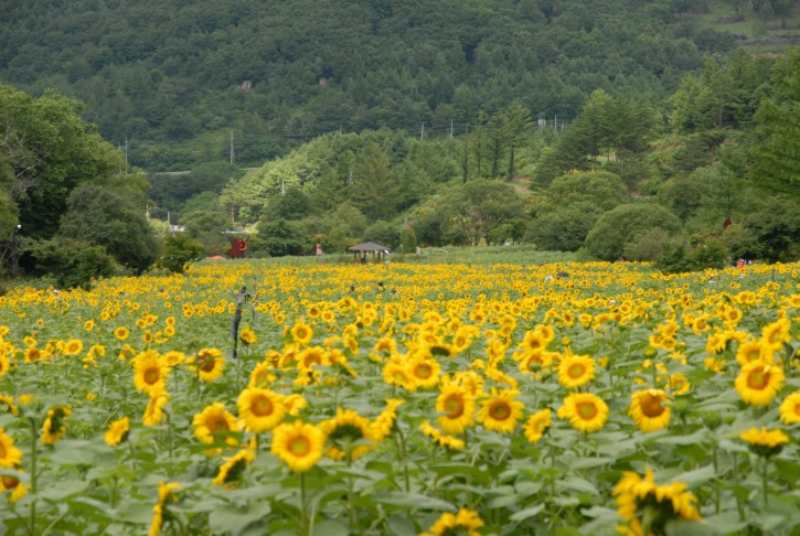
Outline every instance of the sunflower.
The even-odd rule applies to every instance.
[[[283,397],[283,405],[286,409],[286,412],[293,417],[297,417],[308,405],[308,401],[301,395],[295,394],[291,394],[291,395]]]
[[[281,396],[269,390],[258,388],[246,388],[241,393],[237,401],[240,418],[244,419],[247,429],[252,432],[258,433],[270,430],[279,424],[286,412]]]
[[[772,430],[765,428],[758,429],[752,428],[741,433],[739,438],[745,441],[753,452],[761,456],[768,457],[772,456],[780,452],[785,444],[789,443],[789,437],[782,431],[778,429]]]
[[[13,468],[20,464],[22,459],[22,452],[14,445],[14,441],[12,437],[6,434],[4,429],[0,426],[0,468]]]
[[[449,435],[443,433],[431,425],[426,419],[421,424],[419,428],[422,433],[433,440],[436,445],[451,450],[462,450],[466,447],[464,441],[456,437]]]
[[[405,402],[401,399],[391,399],[386,402],[384,410],[379,414],[371,424],[372,430],[372,436],[375,441],[381,441],[390,434],[396,420],[397,412],[397,408]]]
[[[18,478],[12,475],[0,475],[0,491],[12,491],[8,499],[11,503],[15,503],[27,494],[28,490],[27,486],[21,482]]]
[[[254,344],[257,340],[257,336],[254,330],[248,326],[242,329],[239,335],[239,338],[243,344],[248,345],[248,346]]]
[[[462,433],[465,428],[472,426],[474,419],[474,415],[475,405],[474,398],[469,392],[466,387],[452,383],[448,383],[443,386],[436,401],[436,410],[443,415],[438,416],[438,424],[448,433],[455,434]]]
[[[438,384],[440,375],[440,365],[435,359],[424,355],[417,355],[407,362],[407,371],[416,388],[430,388],[434,387]]]
[[[127,416],[114,421],[113,421],[104,435],[104,440],[109,446],[114,447],[127,440],[130,429],[130,422]]]
[[[154,350],[148,350],[137,355],[133,360],[134,372],[134,382],[136,389],[147,394],[152,397],[162,392],[166,391],[166,380],[170,370],[166,364]]]
[[[425,532],[420,536],[443,536],[451,534],[464,534],[468,536],[480,536],[479,529],[485,524],[477,513],[466,508],[462,508],[455,514],[447,512],[441,515],[435,523]]]
[[[558,367],[559,381],[561,385],[569,389],[573,389],[584,385],[591,381],[595,375],[595,368],[594,361],[591,357],[582,355],[565,355],[562,359]]]
[[[262,387],[270,384],[275,381],[276,377],[273,371],[273,364],[266,360],[257,364],[251,372],[248,385],[250,387]]]
[[[761,340],[750,340],[739,345],[736,356],[737,362],[742,366],[755,361],[760,361],[764,363],[772,363],[773,359],[773,349]]]
[[[25,350],[24,355],[24,361],[29,364],[40,360],[43,356],[42,351],[35,347],[30,347]]]
[[[83,342],[78,339],[71,339],[64,344],[63,353],[68,356],[73,356],[77,355],[81,353],[83,349]]]
[[[771,403],[783,385],[784,381],[784,371],[779,365],[769,365],[756,360],[743,366],[735,382],[736,389],[743,401],[754,406],[765,406]]]
[[[671,410],[665,403],[668,399],[668,395],[663,390],[657,389],[647,389],[638,391],[632,394],[631,402],[628,413],[630,417],[634,420],[642,432],[650,432],[659,430],[668,426],[671,415]]]
[[[206,444],[210,444],[214,443],[218,436],[223,436],[239,431],[239,424],[235,417],[226,410],[223,404],[218,401],[207,406],[199,413],[194,416],[193,421],[194,433],[198,440]],[[236,446],[238,443],[237,437],[228,436],[224,438],[226,443],[231,446]]]
[[[213,479],[212,484],[220,486],[229,485],[235,481],[239,480],[246,466],[254,461],[255,457],[255,452],[247,447],[226,459],[219,469],[217,476]]]
[[[499,432],[508,433],[513,432],[522,413],[523,408],[523,404],[515,399],[516,395],[516,391],[508,390],[499,391],[494,389],[488,398],[484,401],[479,414],[479,419],[485,428]]]
[[[604,401],[595,395],[590,393],[573,393],[565,398],[562,405],[557,412],[557,416],[562,419],[568,419],[573,428],[585,432],[593,432],[601,429],[607,420],[608,416],[608,407]]]
[[[691,384],[689,382],[687,377],[682,373],[678,372],[673,374],[669,378],[669,386],[671,391],[673,395],[678,396],[683,395],[689,392],[691,388]]]
[[[780,407],[780,418],[783,423],[788,425],[800,423],[800,391],[795,391],[795,392],[787,396],[782,403]]]
[[[67,405],[60,405],[50,408],[42,427],[41,439],[44,444],[51,445],[55,444],[66,432],[66,428],[64,420],[67,416],[71,415],[72,411],[71,407]]]
[[[216,348],[204,348],[197,352],[194,362],[198,376],[203,382],[211,382],[216,380],[222,375],[225,364],[225,360],[220,350]]]
[[[147,536],[158,536],[162,529],[167,506],[169,501],[174,501],[176,493],[182,489],[182,486],[176,482],[164,483],[163,481],[159,483],[158,498],[156,503],[153,508],[153,513],[149,530]]]
[[[4,376],[9,370],[10,364],[6,352],[0,350],[0,377]]]
[[[298,366],[303,369],[309,369],[313,366],[327,366],[331,363],[328,357],[328,351],[324,348],[320,346],[314,346],[305,349],[298,354]]]
[[[374,442],[373,429],[369,421],[352,410],[343,410],[341,408],[337,410],[336,416],[320,423],[320,428],[332,445],[327,452],[327,456],[336,460],[346,459],[356,460],[371,450]]]
[[[414,382],[401,356],[397,355],[389,359],[384,366],[382,370],[383,379],[386,384],[401,387],[408,389],[415,389]]]
[[[19,414],[19,410],[14,402],[14,398],[10,395],[4,394],[0,394],[0,412],[6,412],[16,416]]]
[[[647,534],[664,534],[666,523],[676,519],[690,521],[700,520],[700,515],[695,505],[697,499],[687,488],[685,483],[677,482],[659,486],[655,483],[652,469],[648,468],[644,478],[634,472],[625,472],[612,491],[616,499],[619,514],[627,524],[619,528],[621,533],[631,535],[644,535],[643,522],[647,524],[648,530]]]
[[[161,423],[164,417],[164,408],[169,400],[169,395],[163,392],[150,397],[143,416],[143,425],[147,427],[152,427]]]
[[[162,359],[168,367],[174,367],[178,365],[183,363],[186,359],[185,354],[179,351],[173,351],[169,351],[162,355]]]
[[[302,321],[299,321],[291,328],[290,333],[294,342],[302,346],[309,344],[313,337],[313,329]]]
[[[780,350],[784,343],[788,342],[790,339],[790,324],[788,319],[783,318],[767,325],[762,328],[762,341],[775,351]]]
[[[287,464],[292,471],[303,472],[313,467],[322,456],[325,439],[325,434],[320,428],[300,421],[282,424],[273,430],[271,452]]]

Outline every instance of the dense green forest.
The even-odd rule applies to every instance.
[[[188,259],[228,251],[232,231],[250,237],[249,255],[309,254],[317,243],[335,254],[356,240],[371,239],[408,253],[421,246],[528,243],[542,250],[576,251],[586,258],[655,260],[666,272],[720,266],[739,256],[773,261],[800,258],[800,129],[800,51],[786,46],[797,27],[800,5],[793,1],[602,1],[548,0],[432,2],[190,2],[136,3],[82,0],[73,2],[34,1],[14,6],[0,32],[0,81],[0,122],[0,260],[7,270],[59,274],[59,285],[87,284],[92,276],[147,270],[156,260],[162,268],[181,270]],[[727,27],[751,23],[751,35],[732,34]],[[766,53],[757,36],[781,45]],[[167,223],[184,225],[186,233],[170,232]]]
[[[0,79],[37,94],[49,87],[86,103],[84,118],[98,125],[102,136],[120,146],[128,140],[130,162],[151,170],[186,169],[198,163],[226,158],[232,130],[237,161],[257,165],[325,132],[388,128],[419,132],[424,122],[429,133],[464,132],[481,111],[492,114],[517,99],[536,117],[573,119],[591,92],[600,87],[610,93],[664,98],[674,90],[683,74],[701,67],[704,54],[730,52],[736,45],[736,35],[705,23],[697,17],[710,10],[710,2],[667,0],[598,0],[588,3],[583,0],[316,0],[271,1],[251,0],[151,0],[132,2],[113,0],[26,0],[4,8],[0,45]],[[769,19],[784,2],[773,0],[757,7]]]

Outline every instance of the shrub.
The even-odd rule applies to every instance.
[[[525,236],[525,241],[536,244],[539,249],[554,251],[575,251],[583,245],[587,235],[595,222],[599,214],[590,206],[581,203],[544,213],[529,224]]]
[[[202,244],[185,233],[180,233],[167,237],[164,243],[164,254],[160,260],[160,265],[174,273],[183,273],[190,262],[197,260],[203,257],[204,253],[204,248]]]
[[[308,249],[306,236],[299,224],[284,220],[275,220],[273,221],[263,221],[258,224],[255,250],[273,257],[292,255],[299,255]]]
[[[93,280],[113,275],[116,271],[116,265],[113,257],[107,253],[104,247],[90,244],[83,241],[60,237],[52,239],[36,241],[26,244],[25,253],[33,258],[35,270],[39,275],[52,275],[55,279],[56,285],[60,288],[70,288],[77,287],[89,289]]]
[[[661,257],[665,252],[669,244],[670,238],[669,234],[664,230],[660,228],[654,228],[643,232],[634,237],[624,248],[624,255],[626,259],[642,261],[653,261]]]
[[[405,225],[401,233],[401,251],[404,253],[416,253],[417,242],[415,233],[413,227],[409,225]]]
[[[656,267],[664,273],[677,273],[702,270],[708,268],[722,268],[730,263],[730,251],[723,240],[715,236],[705,235],[695,235],[688,240],[682,239],[676,239],[666,246],[662,255],[657,259]]]
[[[399,245],[401,240],[401,232],[396,226],[386,221],[376,221],[365,230],[364,235],[364,239],[368,241],[373,241],[386,246],[392,249],[396,249]]]
[[[680,223],[676,216],[662,206],[649,203],[621,205],[603,214],[596,222],[586,238],[586,246],[590,253],[597,258],[610,261],[620,259],[623,255],[626,244],[637,239],[639,235],[647,231],[658,228],[669,234],[676,233],[680,228]]]

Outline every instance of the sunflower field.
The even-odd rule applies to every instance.
[[[789,264],[666,276],[637,263],[484,264],[304,265],[234,262],[196,265],[184,275],[108,279],[89,291],[16,287],[0,298],[0,522],[5,534],[237,534],[316,535],[514,534],[599,535],[800,534],[800,352],[800,265]]]

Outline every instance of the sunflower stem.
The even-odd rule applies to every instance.
[[[398,446],[400,454],[402,460],[404,477],[405,492],[408,493],[410,492],[410,480],[408,468],[407,453],[405,439],[399,425],[396,424],[395,428],[397,432],[396,437],[398,442]]]
[[[357,523],[353,501],[354,501],[354,479],[351,470],[348,475],[348,510],[350,521],[351,533],[357,533],[356,527]],[[348,449],[348,469],[352,469],[352,450]]]
[[[768,505],[768,472],[769,462],[767,457],[764,457],[763,464],[762,476],[763,492],[763,499],[765,509]]]
[[[30,477],[32,500],[30,510],[30,520],[31,534],[36,535],[36,505],[37,483],[37,450],[36,446],[37,440],[37,432],[36,419],[30,416],[31,434],[31,472]]]
[[[306,499],[306,495],[305,472],[300,472],[299,476],[300,482],[300,497],[301,525],[306,535],[310,534],[310,530],[308,517],[306,509],[307,500]]]

